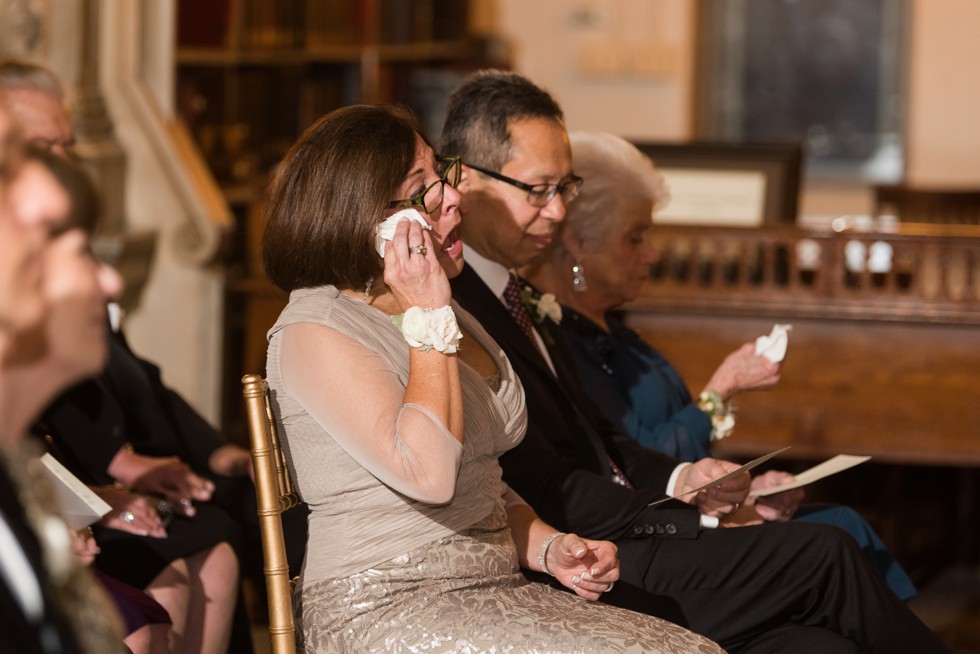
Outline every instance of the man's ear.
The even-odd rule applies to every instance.
[[[475,173],[465,164],[461,166],[461,173],[460,182],[456,188],[462,193],[464,193],[469,189],[470,180],[474,178]]]
[[[457,190],[460,194],[460,211],[465,213],[468,208],[468,196],[475,186],[474,182],[478,178],[473,171],[468,168],[467,166],[463,165],[461,171],[461,176],[459,184],[457,186]]]

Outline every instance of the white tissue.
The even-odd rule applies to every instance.
[[[789,333],[792,329],[792,324],[775,324],[769,335],[760,336],[756,339],[755,354],[766,357],[770,362],[777,363],[782,361],[785,356],[787,350]]]
[[[397,224],[402,220],[411,220],[417,222],[426,230],[431,230],[431,227],[417,210],[412,208],[408,208],[397,212],[380,223],[377,228],[376,243],[376,248],[380,256],[384,259],[385,253],[385,242],[389,241],[393,238]]]

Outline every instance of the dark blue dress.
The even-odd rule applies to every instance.
[[[612,316],[607,316],[608,332],[583,315],[563,305],[560,327],[571,350],[584,386],[596,403],[611,419],[642,444],[684,461],[695,461],[710,455],[711,418],[695,404],[685,383],[676,369],[658,352]],[[848,507],[824,504],[801,505],[792,519],[836,525],[851,534],[867,554],[895,594],[902,600],[909,600],[917,592],[910,578],[889,553],[875,532],[859,514]]]

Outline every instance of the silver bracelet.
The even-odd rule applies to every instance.
[[[549,548],[553,541],[562,536],[567,535],[563,532],[555,532],[546,538],[541,545],[539,549],[538,558],[539,567],[540,567],[542,571],[554,577],[554,575],[548,568],[546,564],[546,556]]]

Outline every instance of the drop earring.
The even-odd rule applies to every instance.
[[[582,292],[587,291],[588,287],[582,264],[578,261],[575,261],[572,266],[572,284],[574,292]]]
[[[363,295],[364,302],[368,304],[370,297],[370,291],[373,284],[373,278],[370,278],[366,283]]]

